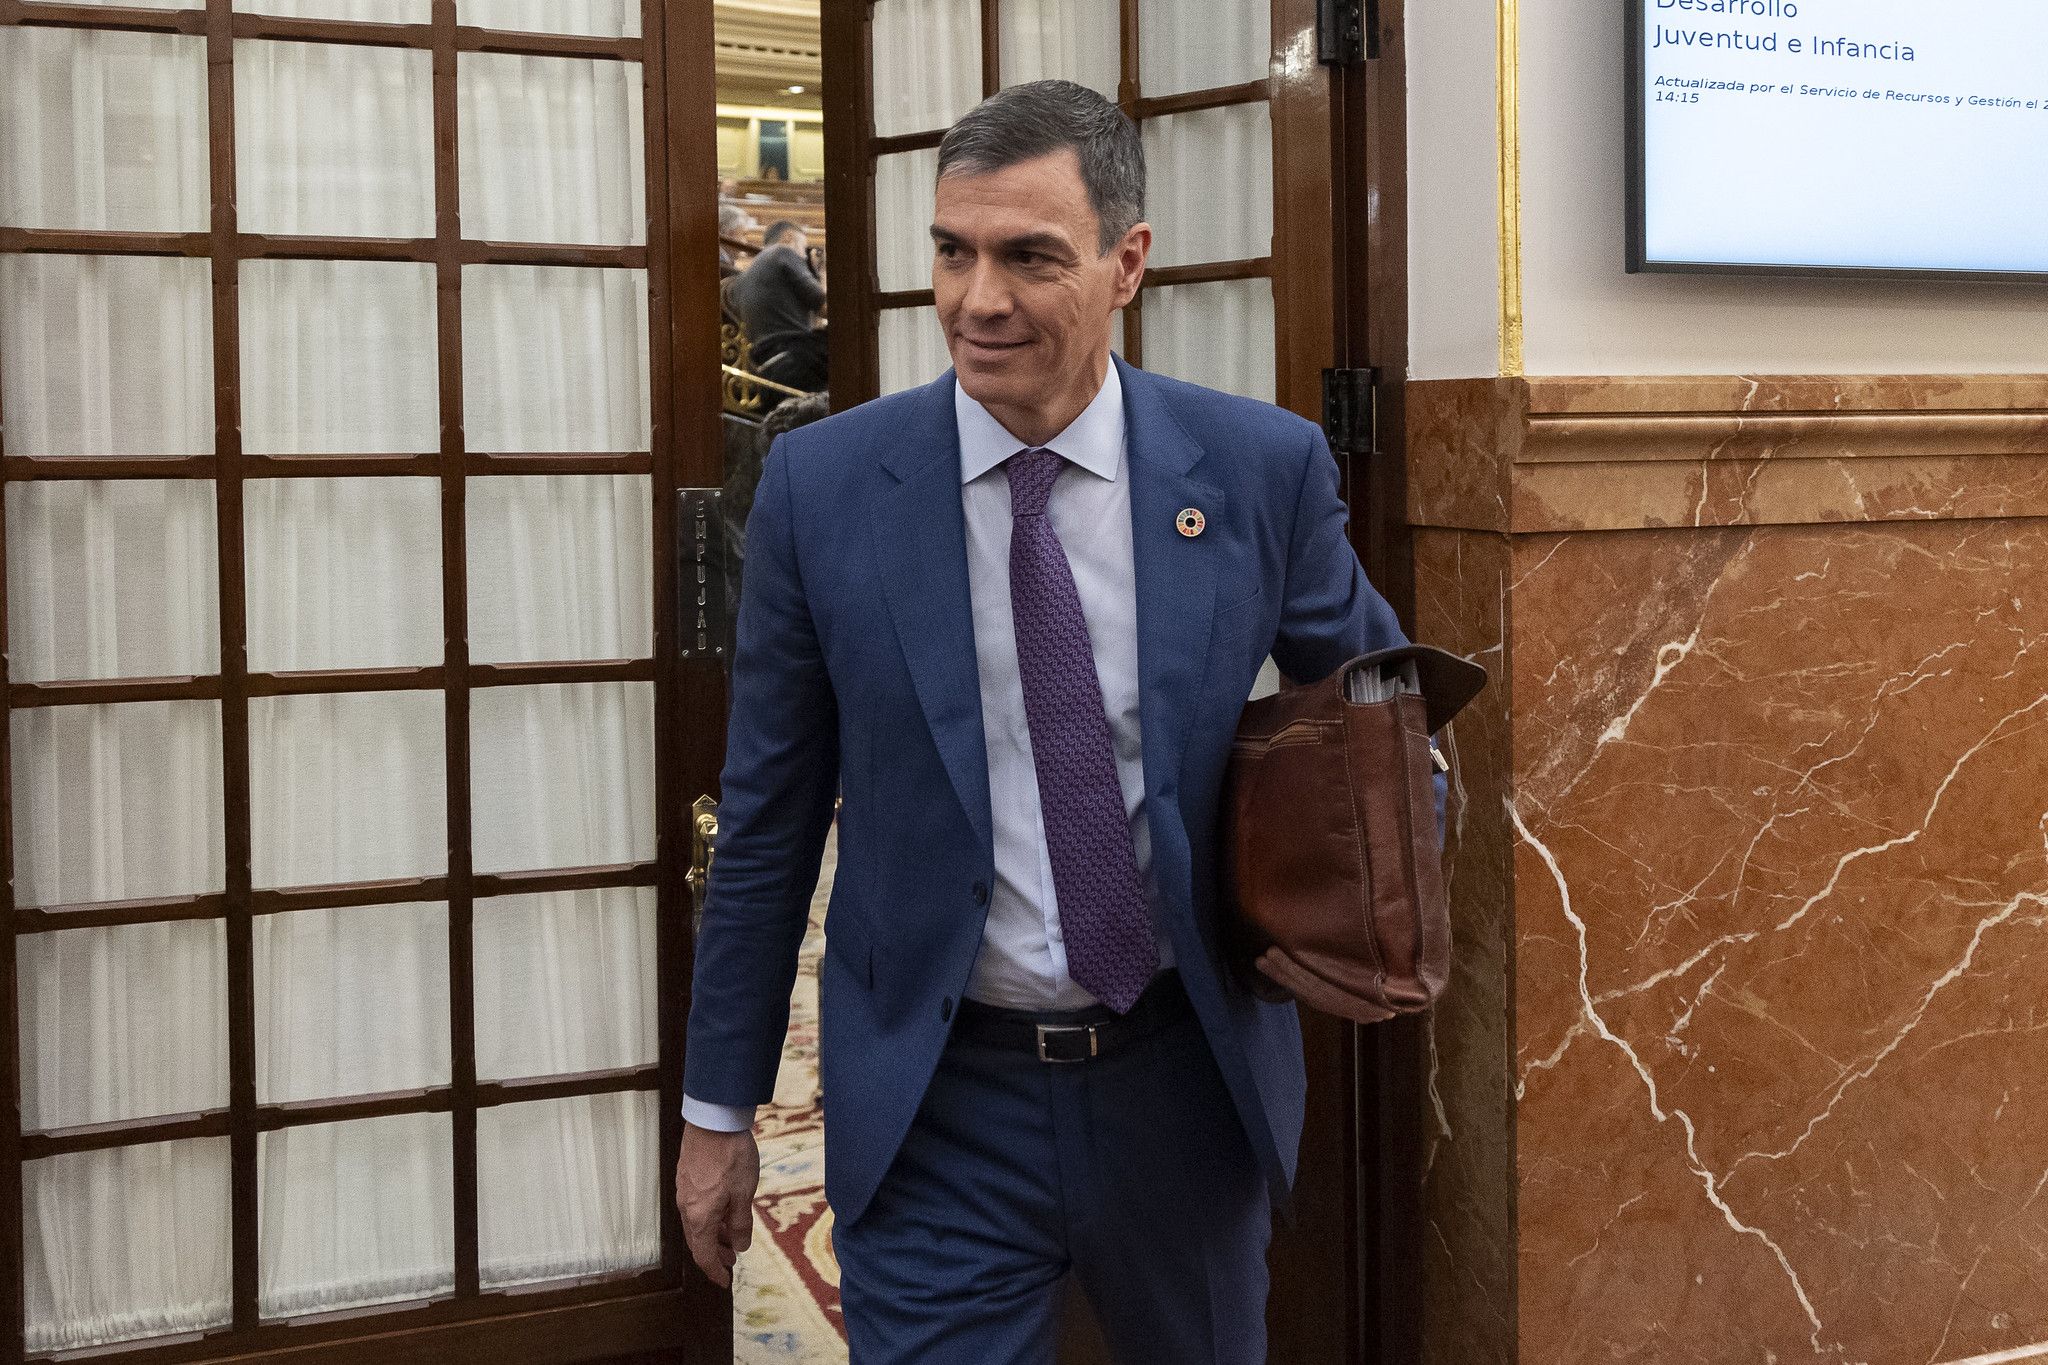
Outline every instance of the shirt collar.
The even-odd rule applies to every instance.
[[[1096,396],[1071,424],[1042,447],[1056,452],[1070,462],[1112,483],[1119,477],[1126,435],[1120,377],[1113,360]],[[995,468],[1029,445],[1010,433],[982,404],[970,397],[956,380],[954,388],[956,422],[960,444],[962,484],[970,482]]]

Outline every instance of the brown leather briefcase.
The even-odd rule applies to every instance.
[[[1245,971],[1252,963],[1311,1007],[1365,1024],[1428,1008],[1444,988],[1449,970],[1450,934],[1434,801],[1432,736],[1484,688],[1486,672],[1475,664],[1423,645],[1360,656],[1318,683],[1289,688],[1246,706],[1233,745],[1225,788],[1225,875],[1236,909],[1231,945]],[[1421,689],[1367,702],[1347,700],[1362,669],[1397,678],[1404,668]]]

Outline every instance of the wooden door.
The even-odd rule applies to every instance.
[[[7,726],[0,733],[0,1267],[0,1363],[118,1353],[137,1364],[270,1358],[359,1362],[730,1358],[726,1301],[691,1273],[670,1198],[689,965],[687,805],[714,781],[723,710],[716,666],[678,657],[674,488],[719,481],[709,7],[643,0],[144,0],[132,7],[0,0],[0,387]]]
[[[1314,0],[1193,4],[1183,0],[824,0],[829,213],[835,230],[832,284],[834,408],[933,379],[948,363],[929,288],[928,222],[940,136],[952,120],[1001,87],[1046,76],[1072,79],[1114,98],[1145,134],[1155,248],[1143,290],[1121,319],[1118,349],[1129,361],[1162,373],[1276,403],[1321,422],[1325,367],[1378,365],[1398,376],[1399,283],[1398,238],[1370,236],[1376,195],[1401,160],[1369,142],[1394,79],[1322,63]],[[1270,1358],[1306,1362],[1366,1361],[1383,1335],[1367,1257],[1397,1255],[1405,1231],[1390,1240],[1368,1226],[1391,1204],[1378,1188],[1377,1163],[1400,1121],[1380,1118],[1379,1040],[1343,1024],[1304,1014],[1310,1097],[1293,1228],[1278,1233],[1271,1255]],[[1399,485],[1363,455],[1340,451],[1356,543],[1379,582],[1398,569]],[[1072,1362],[1103,1359],[1086,1323],[1073,1323],[1065,1355]],[[1406,581],[1386,584],[1400,606]]]

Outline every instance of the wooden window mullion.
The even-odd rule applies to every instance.
[[[466,493],[461,296],[463,254],[459,207],[457,0],[432,0],[432,93],[434,146],[436,309],[442,472],[442,576],[448,861],[447,881],[455,1295],[466,1299],[480,1293],[479,1211],[474,996],[474,897],[471,817],[470,670],[467,638]]]
[[[1130,102],[1127,111],[1135,121],[1246,104],[1266,102],[1271,98],[1272,84],[1270,76],[1230,86],[1206,88],[1156,97],[1140,97]]]
[[[1000,7],[1003,0],[980,0],[980,29],[982,61],[982,94],[985,99],[1002,89],[1000,27]]]
[[[12,1253],[24,1244],[19,1002],[17,995],[17,918],[14,905],[13,816],[11,770],[12,708],[0,703],[0,1255],[12,1269],[0,1274],[0,1365],[19,1365],[25,1354],[25,1257]],[[6,524],[6,482],[0,478],[0,643],[9,639]],[[0,702],[8,696],[10,649],[0,648]],[[0,470],[5,468],[5,413],[0,411]]]
[[[250,770],[240,418],[239,300],[232,0],[205,0],[204,26],[208,71],[208,132],[212,251],[211,278],[214,384],[214,426],[224,842],[224,893],[228,1034],[233,1326],[239,1331],[256,1327],[260,1314],[259,1136],[255,1121],[255,1026],[253,924],[249,904],[252,876]]]
[[[121,1148],[156,1142],[231,1135],[236,1119],[228,1110],[155,1116],[116,1123],[84,1125],[29,1134],[21,1139],[28,1159]],[[374,1094],[255,1105],[252,1122],[259,1133],[316,1125],[404,1115],[450,1112],[457,1101],[449,1087],[421,1087]],[[661,1081],[659,1064],[525,1077],[479,1084],[475,1090],[477,1108],[543,1100],[656,1090]]]
[[[1120,70],[1118,103],[1127,116],[1138,124],[1143,116],[1138,112],[1142,97],[1139,42],[1140,34],[1139,0],[1119,0]],[[1143,368],[1143,282],[1123,311],[1122,355],[1131,366]]]

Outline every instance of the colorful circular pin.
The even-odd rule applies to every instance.
[[[1178,515],[1176,521],[1177,528],[1183,536],[1192,538],[1201,535],[1207,523],[1202,512],[1198,509],[1190,507],[1182,510]]]

